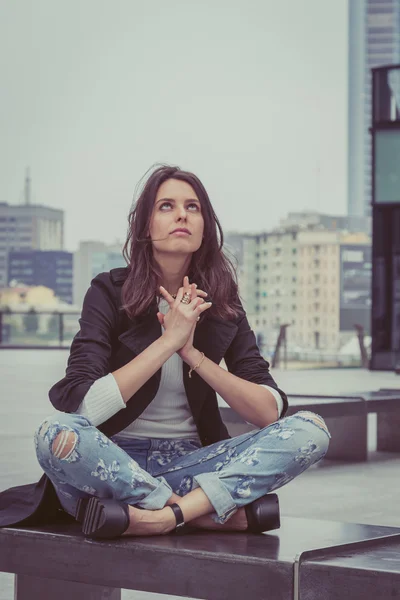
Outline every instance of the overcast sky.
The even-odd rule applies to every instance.
[[[347,0],[67,0],[0,0],[0,202],[22,203],[25,167],[31,167],[33,202],[65,210],[66,249],[75,251],[80,240],[96,239],[110,242],[124,238],[135,185],[153,163],[167,162],[195,172],[203,180],[224,230],[251,231],[268,230],[290,211],[316,209],[333,214],[346,214],[347,124]]]

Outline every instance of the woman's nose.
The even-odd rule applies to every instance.
[[[178,218],[181,219],[186,219],[186,211],[185,207],[178,207],[177,211],[178,213]]]

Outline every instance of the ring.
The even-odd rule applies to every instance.
[[[191,293],[189,292],[185,292],[182,299],[181,298],[181,303],[188,304],[190,304],[191,300]]]

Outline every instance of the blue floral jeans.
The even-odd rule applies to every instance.
[[[286,484],[322,458],[327,451],[330,435],[322,418],[308,411],[302,411],[278,421],[264,428],[203,447],[198,440],[182,439],[130,439],[114,436],[109,439],[81,415],[57,412],[42,422],[35,434],[35,444],[38,461],[54,486],[61,504],[66,512],[74,516],[78,498],[94,496],[112,498],[146,509],[162,509],[174,492],[181,496],[200,486],[215,509],[213,519],[223,524],[241,507]]]

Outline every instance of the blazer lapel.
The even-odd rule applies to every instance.
[[[207,316],[202,323],[200,320],[199,327],[195,330],[194,341],[194,347],[205,353],[206,356],[218,364],[220,363],[236,334],[239,327],[232,321],[224,320],[214,317]]]
[[[119,341],[129,348],[133,352],[138,355],[162,335],[162,329],[156,315],[157,313],[157,307],[152,305],[146,314],[132,319],[130,327],[125,332],[118,336]]]

